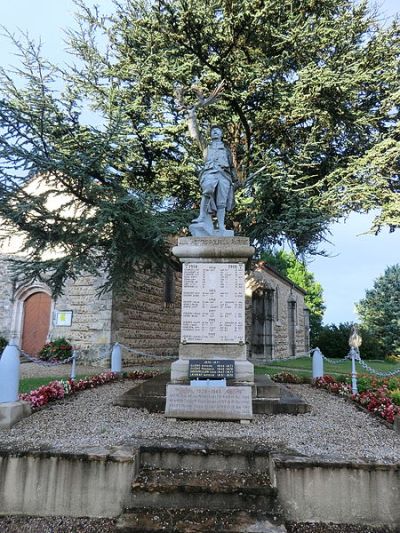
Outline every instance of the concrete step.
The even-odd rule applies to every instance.
[[[203,532],[212,533],[216,532],[255,533],[286,533],[286,528],[264,513],[253,513],[245,511],[232,510],[218,511],[211,510],[187,509],[153,509],[144,508],[122,514],[115,527],[118,533],[140,532],[145,533],[151,532],[176,533],[192,533]]]
[[[150,412],[165,412],[166,390],[166,386],[170,379],[169,371],[154,377],[118,396],[114,401],[114,405],[125,407],[145,408]]]
[[[255,512],[258,508],[273,513],[276,505],[276,491],[271,485],[269,477],[266,473],[246,473],[201,471],[158,469],[142,469],[132,486],[132,493],[127,504],[128,509],[147,507],[158,509],[173,508],[185,509],[234,510],[251,510]]]
[[[275,382],[267,375],[255,375],[254,379],[255,383],[254,387],[253,396],[255,398],[260,398],[279,401],[281,394],[281,388],[279,384]]]
[[[287,389],[284,385],[273,382],[268,376],[256,375],[253,393],[253,413],[258,414],[302,414],[309,411],[310,407],[301,399]],[[169,373],[164,373],[141,384],[120,395],[114,402],[114,405],[126,407],[145,408],[150,412],[165,412],[166,385],[170,380]]]
[[[304,414],[311,411],[311,406],[285,386],[281,385],[280,398],[278,402],[263,398],[253,398],[253,414],[268,414],[272,415],[281,414],[289,414],[293,415]]]
[[[269,472],[271,449],[266,446],[249,444],[235,439],[204,439],[195,441],[187,439],[165,439],[161,442],[145,440],[140,447],[140,466],[145,468],[172,469],[185,469],[194,472],[205,470],[219,472],[247,472],[252,473]]]

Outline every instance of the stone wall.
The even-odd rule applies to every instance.
[[[165,275],[156,276],[149,274],[137,273],[124,294],[114,296],[112,318],[113,342],[117,341],[131,348],[148,353],[154,353],[158,355],[177,355],[180,338],[181,292],[181,273],[170,272]],[[123,351],[125,361],[129,360],[127,352]]]
[[[374,526],[381,531],[399,531],[400,521],[400,507],[398,503],[400,487],[399,465],[366,461],[342,462],[338,459],[318,457],[302,457],[276,456],[271,463],[272,478],[278,491],[278,498],[283,509],[286,519],[297,522],[313,522],[317,520],[323,522],[359,524]]]
[[[110,449],[90,447],[90,450],[81,449],[78,454],[68,453],[48,449],[42,452],[0,450],[0,475],[2,482],[2,489],[0,493],[0,508],[2,513],[15,515],[112,517],[120,515],[129,497],[132,483],[138,471],[138,451],[133,448],[116,447]]]
[[[304,298],[305,292],[286,278],[282,276],[268,266],[258,268],[247,277],[246,286],[246,339],[249,349],[249,355],[252,360],[262,362],[267,360],[284,358],[305,353],[308,348],[308,329]],[[266,338],[270,335],[270,341],[272,348],[261,353],[255,353],[254,346],[254,299],[257,291],[261,298],[270,299],[270,308],[267,313],[266,320],[264,324],[263,333]],[[290,332],[289,301],[294,305],[294,320],[293,333],[295,342],[290,342]],[[295,354],[291,353],[293,344]],[[261,319],[258,324],[261,325]]]
[[[108,365],[108,358],[110,354],[111,336],[112,294],[109,292],[98,296],[99,289],[105,280],[88,274],[79,276],[76,280],[68,280],[65,286],[64,294],[55,301],[55,311],[72,310],[73,314],[71,327],[53,325],[50,332],[50,338],[64,337],[76,347],[82,350],[86,358],[90,359],[108,356],[104,363]]]
[[[0,336],[4,337],[8,340],[10,340],[13,305],[14,284],[12,278],[10,263],[5,258],[0,260]]]

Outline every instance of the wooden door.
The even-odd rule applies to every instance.
[[[22,350],[32,355],[37,355],[40,350],[46,342],[49,330],[50,323],[51,303],[51,297],[47,294],[43,292],[36,292],[26,299],[24,303],[24,313],[22,335]]]

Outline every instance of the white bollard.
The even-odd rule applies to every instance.
[[[323,357],[321,352],[319,348],[318,347],[314,350],[313,354],[312,367],[313,379],[323,377],[324,373],[323,362]]]
[[[20,352],[17,345],[7,345],[2,354],[0,361],[0,403],[18,402],[19,397],[20,364]]]
[[[76,376],[76,352],[74,349],[72,357],[72,363],[71,367],[70,378],[71,380],[75,380]]]
[[[111,371],[117,373],[121,373],[122,371],[122,359],[121,348],[119,344],[115,343],[112,351],[111,358]]]

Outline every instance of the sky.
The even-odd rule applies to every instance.
[[[364,296],[367,289],[372,288],[374,280],[385,272],[386,267],[400,262],[400,231],[392,233],[383,230],[378,236],[365,234],[370,227],[373,216],[353,214],[345,221],[335,224],[331,228],[331,234],[327,236],[331,244],[325,243],[323,247],[329,257],[317,257],[309,263],[309,268],[323,287],[326,308],[324,323],[354,322],[358,320],[355,310],[355,304]],[[0,25],[5,27],[10,33],[16,33],[20,30],[27,32],[33,39],[42,39],[44,55],[53,61],[65,61],[64,29],[75,25],[74,16],[75,8],[72,0],[0,0]],[[400,6],[398,0],[380,0],[377,4],[379,12],[384,20],[390,20],[396,13],[400,13]],[[12,48],[4,37],[0,37],[0,65],[4,67],[16,65],[17,59],[13,54]],[[88,0],[87,5],[98,4],[103,12],[110,12],[113,0]]]

